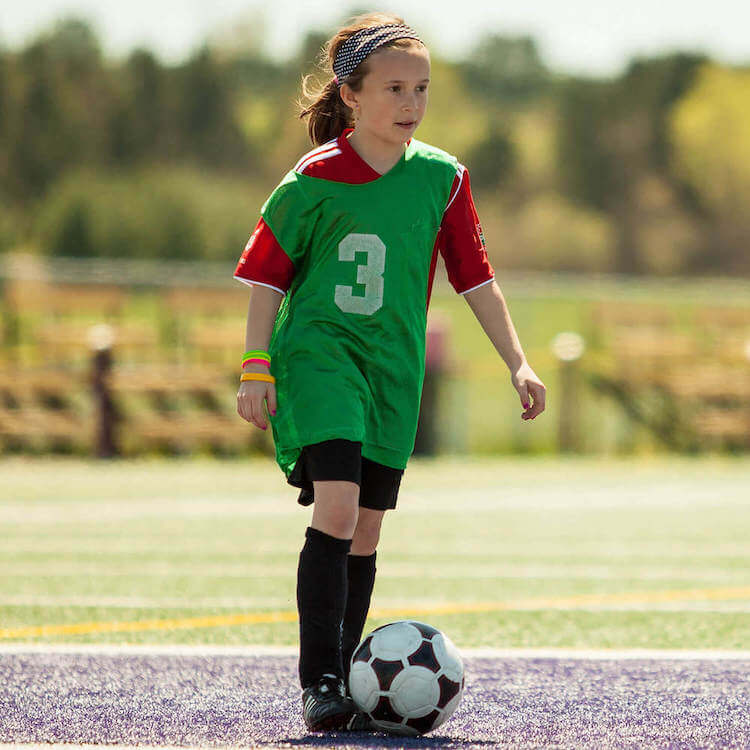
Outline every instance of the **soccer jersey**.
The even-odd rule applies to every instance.
[[[494,279],[494,272],[487,257],[484,238],[471,191],[469,170],[459,163],[450,196],[433,249],[428,290],[428,304],[430,299],[438,253],[443,257],[449,281],[457,293],[464,294]],[[273,288],[281,294],[286,294],[296,270],[294,265],[261,215],[248,241],[236,267],[234,278],[249,285],[257,284]],[[295,167],[308,175],[324,179],[357,184],[378,179],[381,175],[362,159],[350,144],[347,137],[354,129],[348,128],[336,140],[311,151],[302,158]]]
[[[304,445],[338,437],[361,442],[364,457],[403,470],[413,449],[424,370],[426,318],[438,247],[445,258],[449,278],[457,292],[464,293],[493,280],[493,274],[470,193],[467,171],[453,155],[412,138],[397,165],[381,176],[357,155],[346,136],[352,131],[348,128],[341,136],[306,154],[278,185],[261,209],[261,218],[237,265],[234,277],[247,283],[267,285],[285,295],[275,322],[269,346],[272,374],[276,377],[277,415],[271,417],[277,461],[288,477]]]

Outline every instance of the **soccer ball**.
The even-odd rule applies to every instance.
[[[360,710],[368,714],[375,725],[384,731],[407,736],[416,736],[429,732],[444,723],[455,711],[462,697],[465,680],[463,662],[457,649],[447,636],[432,626],[417,621],[405,620],[381,626],[366,636],[353,653],[349,676],[349,687],[352,698]]]

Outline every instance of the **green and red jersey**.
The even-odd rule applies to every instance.
[[[403,470],[413,449],[424,372],[426,319],[438,252],[443,256],[450,281],[458,293],[465,293],[494,279],[470,191],[468,171],[449,153],[412,138],[398,163],[382,176],[361,159],[348,140],[349,128],[341,136],[307,153],[285,176],[262,207],[261,218],[238,263],[234,277],[244,283],[266,285],[285,295],[275,322],[269,346],[272,374],[276,377],[277,415],[271,418],[278,464],[289,477],[303,445],[339,437],[361,442],[364,457]]]

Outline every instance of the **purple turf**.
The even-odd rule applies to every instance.
[[[233,745],[286,747],[523,748],[750,748],[750,660],[716,660],[521,658],[466,658],[466,691],[455,716],[428,736],[413,739],[370,733],[309,734],[302,721],[296,657],[280,656],[97,655],[93,654],[0,653],[0,743],[68,743],[176,745]]]

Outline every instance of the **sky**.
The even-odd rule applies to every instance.
[[[353,7],[395,12],[417,31],[432,51],[450,59],[460,59],[486,30],[508,35],[529,34],[536,39],[543,59],[551,68],[563,72],[606,76],[618,74],[632,57],[680,50],[704,52],[726,64],[750,64],[750,2],[746,0],[714,0],[710,3],[670,0],[535,0],[511,3],[506,0],[407,0],[371,6],[346,0],[272,0],[107,0],[0,0],[0,45],[17,48],[65,14],[76,14],[90,21],[108,57],[121,58],[138,45],[150,48],[166,63],[176,63],[186,58],[210,35],[231,30],[242,39],[261,36],[264,53],[280,61],[294,54],[305,32],[311,29],[333,35],[339,24],[349,16]],[[248,20],[262,18],[262,24]]]

